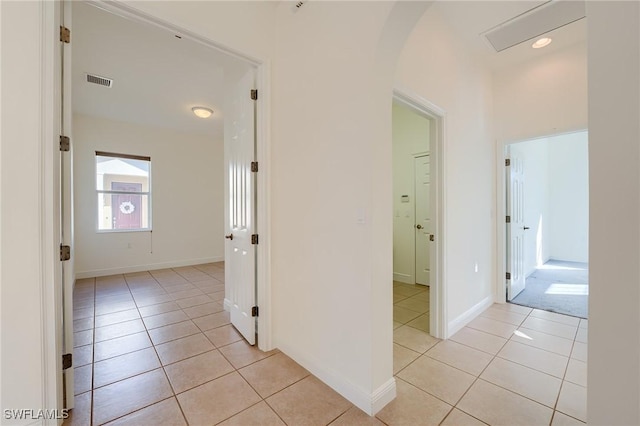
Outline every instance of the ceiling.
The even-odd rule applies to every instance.
[[[223,107],[225,78],[234,78],[249,67],[246,63],[191,40],[178,38],[169,31],[114,15],[88,3],[73,1],[73,49],[72,53],[73,71],[73,112],[94,116],[176,130],[182,132],[213,136],[219,139],[223,139]],[[475,55],[495,70],[549,54],[586,40],[586,18],[548,33],[554,43],[542,49],[532,49],[529,41],[497,53],[481,34],[546,2],[541,0],[523,0],[519,1],[438,1],[431,8],[443,17]],[[86,82],[86,72],[113,79],[113,88],[108,88]],[[214,115],[208,119],[197,118],[190,110],[196,104],[214,109]]]
[[[484,61],[494,70],[499,70],[513,64],[528,61],[566,48],[576,44],[586,41],[586,19],[582,19],[545,34],[554,40],[551,44],[541,49],[533,49],[531,45],[533,41],[525,42],[500,52],[496,52],[484,38],[483,33],[549,1],[547,0],[524,0],[520,1],[437,1],[432,8],[443,16],[449,25],[476,56]]]
[[[74,112],[88,115],[170,129],[182,132],[212,136],[221,140],[223,136],[223,108],[225,79],[248,68],[248,64],[191,40],[177,38],[173,33],[153,26],[132,21],[115,15],[83,2],[73,2],[72,103]],[[115,80],[110,88],[86,82],[86,72]],[[190,109],[197,105],[205,106],[214,110],[214,115],[207,119],[197,118]]]

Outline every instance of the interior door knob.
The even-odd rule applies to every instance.
[[[416,228],[420,230],[421,229],[423,229],[423,226],[421,224],[417,224],[419,225],[416,225]]]
[[[225,238],[231,240],[233,240],[233,234],[228,234],[230,235],[226,235]]]
[[[531,227],[524,226],[523,229],[525,230],[529,230],[530,228]]]

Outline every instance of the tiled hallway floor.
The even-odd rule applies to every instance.
[[[499,425],[583,425],[586,419],[587,320],[510,304],[494,304],[468,325],[446,341],[437,340],[419,329],[423,326],[416,319],[426,316],[428,325],[428,287],[394,283],[394,373],[397,383],[398,397],[376,416],[388,424]],[[426,305],[417,303],[416,299],[427,301]]]
[[[495,305],[447,342],[434,339],[420,329],[425,327],[423,316],[428,317],[428,293],[400,289],[405,303],[398,307],[414,311],[394,320],[394,371],[397,379],[398,397],[374,418],[370,418],[278,350],[264,353],[247,344],[229,323],[229,315],[223,310],[224,286],[224,264],[208,264],[196,266],[81,280],[77,282],[74,298],[76,347],[74,351],[76,406],[65,425],[251,425],[374,425],[483,424],[550,424],[553,415],[553,425],[580,424],[575,418],[584,419],[584,406],[586,358],[586,322],[511,305]]]

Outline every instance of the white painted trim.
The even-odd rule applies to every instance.
[[[161,269],[182,267],[224,261],[224,256],[216,256],[218,257],[201,258],[167,262],[150,264],[136,265],[132,266],[103,269],[76,272],[76,279],[80,279],[122,274],[139,272],[156,270]]]
[[[496,256],[496,273],[494,289],[495,296],[494,297],[495,303],[507,303],[506,288],[507,290],[506,275],[507,268],[506,259],[506,226],[504,219],[506,216],[506,175],[504,163],[505,159],[509,157],[508,147],[512,144],[556,136],[566,135],[588,131],[586,127],[585,129],[574,130],[558,133],[543,134],[539,136],[518,140],[508,140],[496,141],[496,145],[495,154],[497,171],[496,176]]]
[[[460,315],[449,323],[448,328],[450,336],[454,334],[460,330],[464,327],[470,322],[481,314],[485,310],[492,305],[494,300],[492,296],[488,296],[465,312]]]
[[[504,219],[506,216],[506,182],[505,159],[508,158],[507,145],[502,145],[496,142],[496,162],[498,170],[496,174],[496,276],[494,290],[494,299],[496,303],[507,303],[506,294],[506,273],[507,269],[506,254],[506,224]]]
[[[88,3],[94,6],[121,17],[137,22],[154,26],[163,30],[167,30],[184,38],[194,41],[219,52],[248,63],[254,66],[259,66],[265,62],[261,59],[254,57],[205,37],[160,18],[150,15],[120,1],[106,0],[89,0]]]
[[[432,180],[436,193],[435,217],[433,223],[433,233],[435,237],[434,261],[431,266],[430,305],[430,312],[431,336],[445,339],[449,337],[448,322],[447,295],[446,256],[446,224],[447,210],[445,169],[446,149],[446,111],[412,91],[406,89],[396,88],[393,92],[393,97],[395,101],[411,109],[418,114],[427,118],[431,121],[431,132],[429,153],[432,173]]]
[[[396,281],[409,284],[415,284],[415,281],[412,275],[394,272],[393,275],[393,280]]]
[[[376,414],[396,397],[396,383],[395,376],[388,380],[388,381],[373,392],[372,397],[372,412],[367,414],[373,415]]]
[[[147,14],[125,4],[108,0],[97,0],[90,3],[100,8],[120,16],[139,22],[149,24],[176,34],[180,34],[183,39],[188,39],[246,62],[256,67],[256,87],[259,93],[257,104],[256,141],[256,159],[260,165],[259,177],[257,187],[257,230],[260,236],[260,241],[257,257],[257,278],[258,306],[260,306],[260,315],[258,319],[258,347],[266,352],[273,349],[271,326],[272,322],[271,310],[270,231],[270,216],[271,206],[269,186],[271,179],[270,158],[271,142],[271,64],[269,60],[257,58],[226,46],[169,22]]]
[[[61,264],[59,260],[60,229],[59,192],[59,166],[55,160],[58,154],[54,140],[60,129],[60,106],[55,88],[59,82],[55,67],[60,67],[60,51],[55,37],[60,21],[60,2],[40,1],[40,74],[40,143],[38,148],[40,157],[39,177],[40,223],[39,229],[41,245],[40,250],[40,296],[42,329],[42,369],[43,375],[42,408],[62,410],[63,406],[63,394],[61,361],[62,347],[62,293]],[[58,421],[54,419],[43,419],[39,423],[43,425],[57,425]]]
[[[259,94],[256,107],[257,118],[256,125],[256,160],[260,165],[257,182],[257,232],[260,236],[260,243],[257,247],[257,304],[260,308],[260,314],[257,320],[258,347],[264,351],[274,350],[272,339],[271,278],[271,255],[270,223],[271,201],[270,203],[271,167],[270,149],[271,143],[271,111],[270,107],[271,101],[271,66],[270,61],[266,61],[257,66],[256,84]]]
[[[280,350],[302,366],[319,379],[367,414],[372,416],[389,402],[395,397],[396,391],[395,380],[393,377],[381,387],[370,393],[344,378],[344,375],[331,369],[326,369],[326,364],[315,358],[306,356],[299,352],[297,348],[284,344],[286,345],[279,345]]]
[[[224,310],[229,312],[231,308],[231,301],[225,297],[224,301],[223,302],[223,306]]]

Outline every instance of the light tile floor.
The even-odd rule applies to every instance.
[[[583,424],[576,419],[585,419],[584,396],[586,389],[586,322],[511,305],[495,305],[447,342],[428,336],[428,288],[394,284],[394,371],[397,381],[398,397],[373,418],[366,415],[281,352],[264,353],[248,345],[229,323],[229,315],[223,310],[224,286],[224,266],[220,263],[82,280],[78,281],[74,295],[76,347],[74,351],[76,406],[65,425],[315,425],[401,425],[405,424],[426,425],[502,424],[553,425]]]
[[[579,425],[586,423],[586,353],[588,320],[510,304],[495,304],[448,340],[442,341],[427,334],[416,321],[428,307],[428,287],[394,283],[394,370],[399,396],[376,416],[387,424],[432,424],[455,425],[479,424],[538,425]],[[426,300],[426,305],[419,305],[410,299]]]

